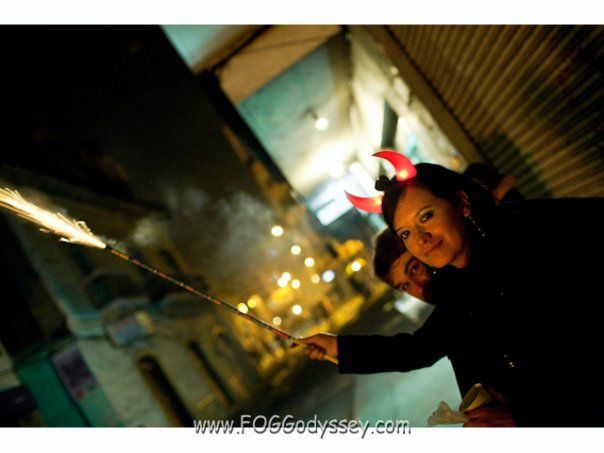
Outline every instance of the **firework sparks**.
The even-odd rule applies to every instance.
[[[61,237],[61,241],[103,249],[107,246],[102,240],[95,236],[84,222],[68,218],[59,213],[54,213],[44,209],[24,199],[18,191],[7,188],[0,188],[0,206],[4,207],[16,213],[22,217],[40,226],[42,232],[51,232]]]

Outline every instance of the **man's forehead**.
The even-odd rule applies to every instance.
[[[392,264],[391,268],[400,268],[404,270],[405,265],[409,260],[413,258],[412,254],[407,250],[405,250]]]

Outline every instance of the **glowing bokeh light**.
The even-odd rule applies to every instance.
[[[245,313],[244,314],[248,312],[248,306],[244,303],[239,303],[238,305],[238,309],[241,313]]]
[[[274,225],[271,230],[271,234],[276,237],[281,237],[284,231],[282,227],[278,225]]]
[[[274,325],[278,326],[281,325],[282,321],[282,320],[279,316],[275,316],[272,321]]]
[[[329,125],[329,121],[324,117],[320,117],[316,119],[315,124],[315,128],[320,131],[326,130]]]
[[[322,275],[322,279],[325,283],[329,283],[333,281],[335,279],[335,275],[334,271],[330,270],[325,270]]]
[[[312,274],[311,281],[312,283],[317,284],[319,283],[321,279],[319,275],[318,274],[314,274],[313,276]]]
[[[351,263],[351,267],[352,271],[356,272],[360,270],[361,270],[362,266],[360,262],[356,260]]]
[[[293,279],[291,283],[292,288],[297,289],[299,288],[301,284],[299,280],[297,279]]]
[[[339,179],[343,177],[346,173],[346,170],[342,164],[335,164],[329,171],[330,176],[335,179]]]
[[[311,267],[313,266],[315,262],[313,258],[311,257],[307,257],[304,262],[305,266],[307,267]]]
[[[299,305],[297,304],[292,307],[292,313],[295,315],[300,315],[302,312],[302,307]]]
[[[301,252],[301,247],[297,245],[293,245],[290,250],[293,255],[299,255]]]

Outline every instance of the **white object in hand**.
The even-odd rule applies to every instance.
[[[455,424],[466,423],[469,419],[465,412],[479,408],[489,403],[492,399],[490,395],[480,383],[476,383],[465,395],[457,411],[450,408],[446,402],[441,401],[436,411],[429,417],[428,422],[429,426],[448,424]]]

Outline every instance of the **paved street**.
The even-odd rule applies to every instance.
[[[445,358],[428,368],[405,373],[394,372],[369,375],[340,375],[336,367],[326,362],[309,362],[281,389],[285,394],[268,405],[261,408],[257,406],[257,414],[271,415],[276,414],[283,416],[290,414],[297,419],[311,420],[316,414],[322,420],[353,418],[374,422],[378,420],[401,419],[408,420],[412,427],[427,426],[427,419],[442,399],[452,406],[458,405],[461,400],[449,360]],[[412,331],[416,328],[414,324],[394,310],[385,311],[379,307],[371,308],[355,323],[347,328],[344,333],[355,334],[375,334],[390,335],[398,332]],[[422,319],[427,316],[428,310],[423,310]]]

